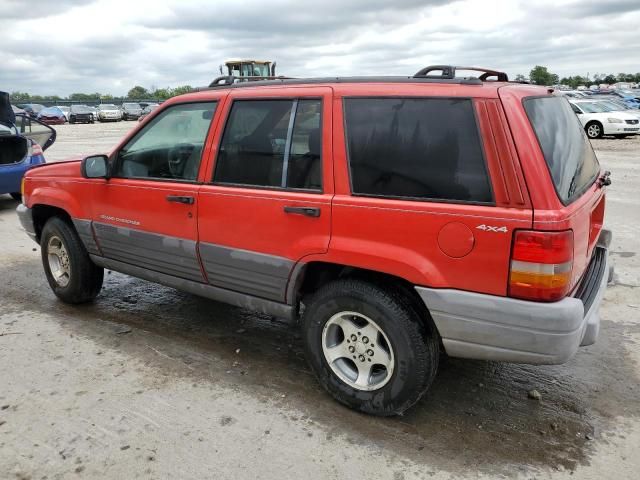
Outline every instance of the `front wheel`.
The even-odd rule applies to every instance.
[[[94,264],[76,232],[71,225],[58,217],[53,217],[47,221],[42,231],[40,244],[42,260],[46,276],[49,284],[56,296],[66,303],[76,304],[91,301],[97,296],[102,286],[104,270]]]
[[[597,122],[590,122],[585,128],[585,132],[586,130],[587,135],[590,139],[594,139],[601,138],[603,135],[603,128],[601,124]]]
[[[436,374],[439,356],[439,339],[436,331],[428,319],[421,318],[412,301],[398,289],[386,288],[357,279],[344,279],[329,283],[315,292],[306,306],[303,316],[303,336],[307,358],[321,385],[338,401],[352,408],[371,414],[386,416],[401,414],[413,405],[426,393]]]

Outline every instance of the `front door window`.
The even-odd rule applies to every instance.
[[[179,104],[168,108],[158,115],[122,148],[118,154],[113,175],[114,177],[165,180],[195,181],[198,173],[204,144],[216,106],[216,102],[201,102],[197,103]]]

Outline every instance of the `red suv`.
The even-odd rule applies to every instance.
[[[98,295],[106,268],[270,315],[300,321],[307,358],[323,387],[342,404],[381,416],[401,413],[419,400],[433,381],[441,352],[456,357],[537,364],[565,363],[581,346],[595,343],[599,328],[598,310],[607,282],[610,233],[602,228],[608,172],[602,172],[591,146],[566,99],[552,95],[546,88],[508,82],[505,73],[481,70],[479,77],[456,78],[454,66],[427,67],[412,77],[293,79],[227,84],[176,97],[163,104],[130,133],[110,154],[35,168],[26,174],[19,214],[26,232],[40,244],[45,274],[56,296],[68,303],[90,302]]]

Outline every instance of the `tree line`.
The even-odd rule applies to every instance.
[[[72,93],[66,98],[55,95],[49,96],[35,95],[25,92],[15,91],[10,94],[11,101],[15,103],[65,101],[112,101],[117,99],[142,100],[148,100],[152,99],[162,101],[175,96],[191,92],[195,89],[189,85],[161,88],[152,87],[148,89],[137,85],[129,90],[126,97],[115,97],[111,94],[98,92],[92,93]],[[560,84],[569,86],[575,89],[579,85],[587,86],[605,84],[613,84],[619,82],[640,83],[640,73],[630,74],[626,73],[610,74],[603,74],[597,73],[592,76],[588,74],[584,76],[578,75],[560,78],[557,74],[550,72],[546,66],[536,65],[530,72],[528,77],[522,74],[516,75],[515,81],[526,81],[540,85],[555,85]]]
[[[125,97],[116,97],[110,94],[97,92],[93,93],[83,93],[79,92],[70,94],[67,98],[56,95],[45,96],[18,91],[11,92],[10,96],[12,103],[25,103],[29,102],[34,103],[58,101],[94,101],[98,100],[103,101],[110,101],[123,99],[134,100],[152,100],[163,101],[175,96],[191,92],[195,89],[189,85],[185,85],[176,87],[157,88],[153,87],[148,89],[138,85],[130,89]]]
[[[537,65],[530,71],[528,79],[523,74],[518,74],[515,79],[517,81],[528,81],[540,85],[555,85],[560,84],[569,86],[575,89],[579,85],[587,86],[605,84],[611,85],[619,82],[640,83],[640,73],[631,74],[625,73],[612,74],[596,73],[592,76],[588,74],[585,76],[578,75],[559,78],[559,76],[551,72],[544,66]]]

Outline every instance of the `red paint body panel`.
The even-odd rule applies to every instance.
[[[215,163],[215,147],[212,147],[211,160],[205,167],[204,185],[200,188],[198,200],[199,204],[199,240],[203,242],[282,257],[296,262],[308,255],[327,252],[331,229],[331,203],[333,196],[333,146],[330,133],[332,129],[331,89],[326,87],[289,88],[284,92],[280,89],[262,92],[259,98],[323,98],[322,125],[323,136],[322,145],[323,179],[323,193],[229,186],[211,184]],[[217,146],[222,135],[224,123],[234,99],[250,99],[256,97],[255,92],[240,89],[231,93],[218,113],[222,118],[218,123],[212,144]],[[285,213],[284,206],[320,208],[320,217],[311,217]]]
[[[27,172],[25,186],[29,206],[46,203],[66,209],[71,216],[120,225],[116,218],[136,221],[135,229],[286,258],[294,262],[323,261],[387,273],[403,278],[416,285],[456,289],[503,296],[507,294],[512,238],[515,229],[574,230],[574,285],[581,276],[595,244],[594,232],[602,226],[604,191],[594,186],[568,207],[560,203],[535,135],[522,106],[523,97],[546,95],[546,88],[487,82],[482,85],[383,83],[342,83],[207,90],[173,98],[151,113],[111,153],[115,153],[140,129],[167,107],[177,103],[213,100],[219,101],[203,151],[197,183],[122,179],[88,180],[81,177],[78,163],[50,165]],[[472,97],[496,205],[406,200],[353,196],[351,191],[344,130],[343,98],[354,96]],[[322,135],[323,193],[315,193],[211,184],[217,149],[233,99],[272,98],[323,98]],[[321,209],[319,218],[284,213],[284,206],[313,206]],[[196,198],[193,206],[166,202],[166,195],[188,195]],[[465,231],[464,238],[456,239],[451,232]]]
[[[591,219],[597,209],[603,210],[605,190],[594,183],[582,196],[566,206],[560,201],[553,185],[552,179],[536,136],[528,120],[522,102],[525,97],[542,95],[541,88],[506,86],[499,89],[500,98],[504,106],[518,151],[523,171],[527,182],[534,210],[533,229],[550,231],[563,230],[572,230],[574,241],[573,267],[571,284],[572,288],[576,286],[587,267],[597,240],[592,233]],[[596,213],[600,220],[599,227],[601,229],[604,211]]]

